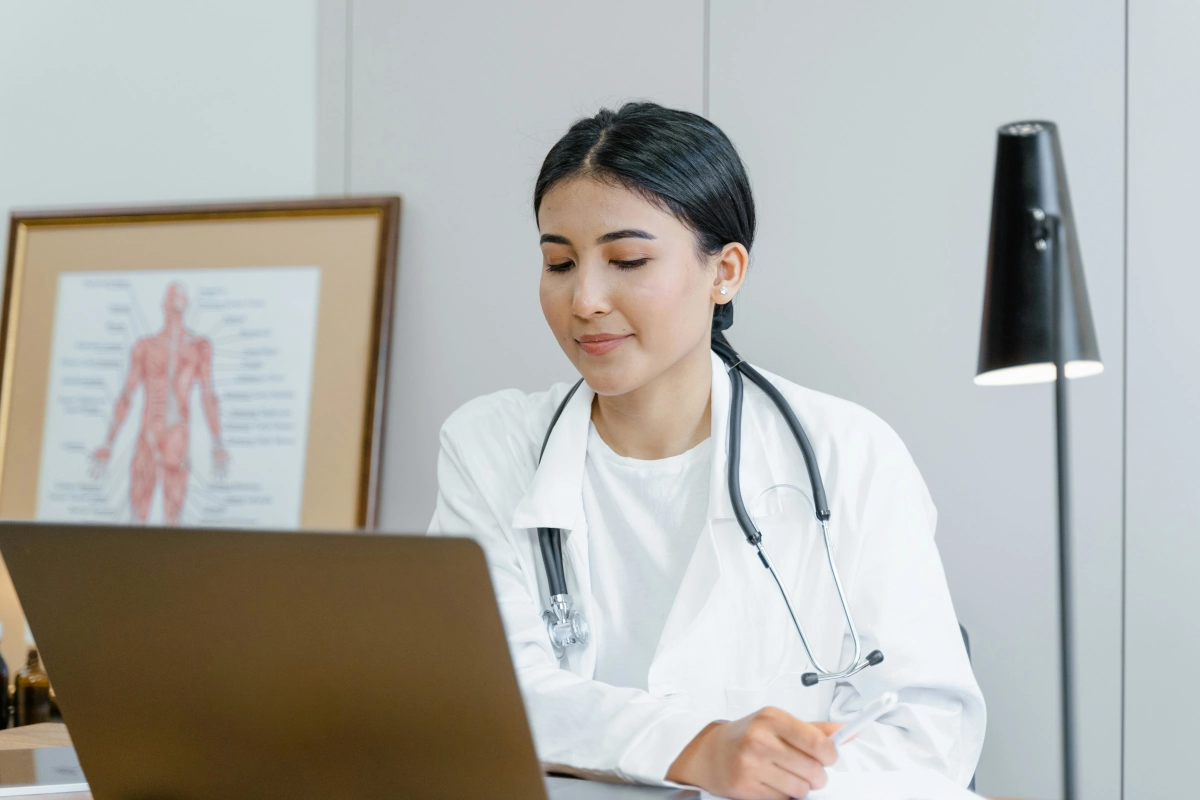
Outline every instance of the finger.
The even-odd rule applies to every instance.
[[[773,766],[786,771],[805,781],[815,789],[823,788],[827,782],[827,777],[824,765],[811,756],[784,743],[785,750],[777,754],[772,762]]]
[[[830,766],[837,761],[837,750],[826,734],[814,725],[804,722],[787,713],[776,709],[770,717],[780,738],[796,749],[813,757],[826,766]]]
[[[781,791],[766,783],[759,781],[749,794],[744,795],[740,793],[731,796],[752,798],[755,800],[790,800],[791,795]]]
[[[785,797],[792,798],[805,798],[812,788],[816,788],[802,777],[775,765],[771,765],[764,770],[760,779],[766,787],[780,793]]]

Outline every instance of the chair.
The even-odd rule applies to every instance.
[[[961,634],[968,657],[969,662],[971,659],[970,639],[967,630],[960,624],[959,626]],[[975,792],[975,776],[973,775],[968,787],[969,791]]]

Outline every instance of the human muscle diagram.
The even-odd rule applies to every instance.
[[[320,274],[315,267],[64,273],[59,278],[36,515],[44,520],[128,522],[146,524],[295,528],[299,527]]]
[[[164,327],[158,332],[136,340],[131,350],[127,379],[116,402],[105,443],[94,452],[93,477],[100,478],[111,457],[112,442],[128,414],[134,393],[141,387],[143,394],[142,412],[129,474],[129,503],[134,521],[146,523],[156,486],[161,484],[164,518],[167,525],[178,525],[186,497],[189,468],[189,399],[194,385],[199,387],[200,399],[213,443],[213,477],[222,477],[228,456],[220,440],[219,404],[212,386],[212,345],[210,340],[187,329],[183,321],[188,299],[184,283],[173,283],[167,286],[163,304]]]

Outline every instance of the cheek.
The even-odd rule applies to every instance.
[[[699,329],[707,325],[708,309],[708,293],[700,276],[689,274],[696,266],[688,264],[680,268],[665,270],[627,288],[622,306],[647,343],[662,343],[693,339]]]
[[[565,281],[551,281],[544,279],[540,282],[539,291],[539,298],[544,317],[557,338],[561,338],[566,335],[571,316],[571,301],[572,295]]]

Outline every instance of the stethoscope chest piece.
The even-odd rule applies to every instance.
[[[574,608],[572,598],[567,594],[555,594],[550,597],[550,609],[543,612],[543,617],[551,644],[557,658],[563,658],[568,647],[574,645],[587,645],[590,634],[590,628],[582,611]]]

